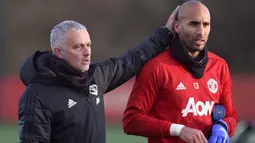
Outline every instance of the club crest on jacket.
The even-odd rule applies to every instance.
[[[96,84],[93,84],[89,86],[89,93],[96,96],[98,95],[98,88]]]
[[[212,92],[214,95],[218,90],[218,83],[215,79],[211,78],[212,79],[209,79],[207,83],[208,85],[208,87],[211,93]]]

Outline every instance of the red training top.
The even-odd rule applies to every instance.
[[[124,113],[123,124],[124,131],[128,134],[143,136],[148,138],[148,143],[185,143],[178,137],[170,136],[170,127],[172,123],[181,124],[193,128],[200,129],[206,136],[212,124],[211,114],[214,104],[220,104],[224,106],[226,110],[226,115],[224,119],[228,126],[228,132],[230,136],[233,136],[237,125],[237,116],[232,99],[232,83],[231,78],[227,64],[225,60],[210,52],[208,52],[208,63],[207,63],[204,75],[201,79],[196,79],[186,69],[171,56],[169,49],[147,63],[143,68],[139,75],[138,75],[130,96],[128,102],[126,109]]]

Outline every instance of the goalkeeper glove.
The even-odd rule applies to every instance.
[[[214,123],[212,127],[211,135],[209,139],[208,143],[229,143],[230,140],[228,134],[228,127],[226,123],[221,119],[215,122]]]

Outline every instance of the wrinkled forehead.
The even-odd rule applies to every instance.
[[[65,40],[68,43],[87,43],[91,42],[90,37],[90,36],[87,30],[70,30],[64,34]]]

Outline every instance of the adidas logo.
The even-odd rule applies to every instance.
[[[77,104],[78,103],[74,101],[70,99],[69,98],[68,104],[68,108],[70,108]]]
[[[176,89],[177,90],[186,90],[187,89],[182,82],[180,82]]]

